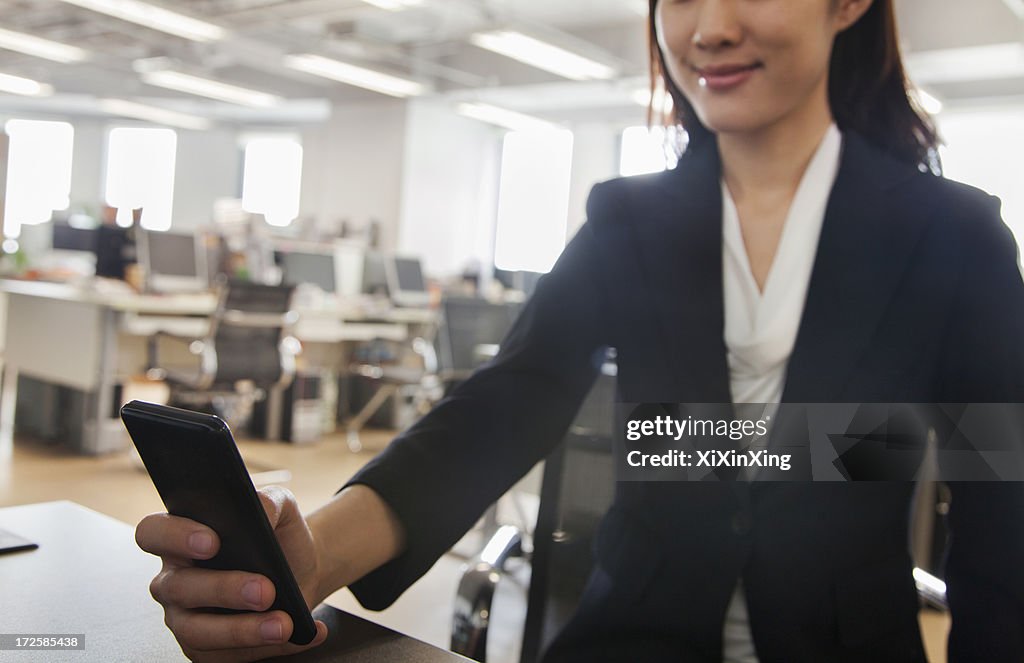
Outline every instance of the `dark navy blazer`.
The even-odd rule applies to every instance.
[[[714,143],[686,153],[676,168],[660,174],[612,180],[595,186],[588,202],[588,219],[524,309],[497,356],[351,480],[373,487],[390,503],[408,532],[405,554],[353,585],[352,590],[368,608],[385,608],[472,525],[484,509],[561,440],[610,345],[617,350],[619,393],[623,402],[729,403],[731,397],[724,339],[720,165]],[[910,483],[716,482],[621,483],[598,536],[596,566],[575,617],[546,655],[546,661],[720,662],[723,617],[738,576],[743,578],[754,641],[761,663],[924,662],[907,540]],[[847,131],[783,393],[786,402],[1020,402],[1024,393],[1024,291],[1012,236],[1000,219],[997,199],[892,159]],[[1024,483],[963,483],[953,485],[947,577],[953,620],[949,661],[1024,661]]]

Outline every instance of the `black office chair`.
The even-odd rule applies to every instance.
[[[356,353],[356,360],[349,365],[349,374],[373,386],[374,390],[372,395],[346,424],[348,449],[353,452],[360,452],[363,448],[359,433],[388,400],[397,397],[401,403],[408,402],[414,416],[424,415],[443,394],[437,374],[437,357],[431,339],[436,327],[430,326],[423,335],[414,337],[408,344],[390,342],[381,340],[375,341],[380,350],[376,352]]]
[[[295,358],[301,348],[291,332],[298,316],[290,306],[293,286],[272,286],[233,280],[220,286],[218,305],[210,320],[208,332],[203,339],[188,338],[163,333],[153,336],[150,345],[150,372],[155,377],[164,379],[171,385],[171,403],[194,409],[212,409],[235,428],[243,427],[251,415],[253,404],[264,397],[271,388],[288,386],[295,373]],[[171,363],[166,354],[171,346],[184,344],[192,358],[188,366]]]
[[[439,375],[447,391],[466,378],[481,364],[494,356],[500,343],[511,327],[519,311],[521,305],[517,303],[495,303],[481,298],[467,297],[446,297],[442,302],[442,321],[438,336],[437,349]]]
[[[390,398],[405,395],[402,400],[409,400],[414,414],[422,415],[457,383],[470,375],[475,368],[492,356],[517,314],[519,305],[495,303],[473,297],[446,297],[442,303],[442,315],[439,327],[428,329],[434,334],[424,334],[413,339],[407,347],[397,344],[381,353],[390,356],[388,360],[358,359],[349,368],[349,373],[376,385],[373,394],[347,422],[347,442],[351,451],[357,452],[362,449],[359,432]],[[414,359],[406,361],[409,349]]]
[[[538,517],[530,556],[531,574],[520,663],[533,663],[574,611],[593,564],[591,549],[597,526],[613,500],[615,484],[612,448],[615,396],[615,364],[608,363],[585,400],[562,444],[545,460]],[[514,527],[500,527],[480,554],[467,563],[458,588],[450,649],[478,661],[486,661],[487,635],[492,615],[492,600],[498,583],[508,576],[508,560],[524,555],[521,536]]]

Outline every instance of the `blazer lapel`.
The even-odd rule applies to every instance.
[[[648,306],[654,310],[679,402],[702,403],[731,403],[724,333],[720,167],[716,146],[712,143],[686,153],[674,170],[657,176],[653,198],[643,206],[649,213],[632,224]]]
[[[843,389],[856,363],[866,349],[906,267],[911,253],[925,225],[923,215],[901,215],[889,197],[889,191],[910,177],[921,176],[913,168],[880,153],[856,134],[846,131],[839,169],[827,207],[805,305],[794,349],[790,358],[783,398],[784,402],[841,402]]]
[[[867,347],[926,223],[921,215],[903,216],[889,198],[889,192],[910,177],[920,176],[913,168],[886,156],[852,132],[845,132],[839,171],[829,199],[798,334],[789,362],[783,402],[837,402],[856,362]],[[731,403],[724,329],[720,164],[716,144],[710,143],[685,154],[675,170],[661,174],[644,218],[631,223],[642,275],[673,375],[679,403]]]

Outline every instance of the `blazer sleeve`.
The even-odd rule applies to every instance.
[[[563,437],[605,359],[605,325],[593,217],[601,211],[596,187],[588,202],[588,221],[568,244],[551,272],[542,278],[502,344],[496,359],[478,370],[417,423],[401,435],[345,485],[364,484],[375,490],[392,508],[405,528],[407,547],[402,555],[349,586],[360,603],[370,609],[383,609],[392,603],[473,525],[485,509],[554,448]]]
[[[946,566],[947,594],[953,617],[948,647],[950,663],[974,661],[1024,661],[1024,482],[950,482],[952,496],[949,516],[950,538]],[[962,232],[962,260],[959,292],[946,339],[943,401],[953,403],[1024,403],[1024,285],[1018,265],[1017,243],[1000,219],[998,199],[986,197]]]

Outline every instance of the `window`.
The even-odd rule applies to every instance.
[[[495,253],[495,265],[502,270],[545,272],[550,270],[566,243],[573,136],[568,130],[508,132],[504,139],[500,181]]]
[[[12,238],[20,236],[21,226],[42,223],[50,219],[54,210],[63,210],[69,208],[74,130],[67,122],[37,121],[16,119],[6,122],[5,130],[9,137],[8,164],[3,234]]]
[[[109,133],[105,199],[110,206],[118,208],[118,224],[127,225],[131,222],[130,209],[142,208],[141,226],[150,230],[166,230],[170,228],[172,215],[177,134],[173,130],[164,128],[115,128]]]
[[[298,216],[301,186],[303,148],[296,138],[288,136],[250,138],[246,143],[245,149],[242,203],[244,211],[263,214],[270,225],[282,227],[286,226]]]
[[[1002,202],[1002,217],[1015,235],[1019,245],[1024,246],[1024,190],[1020,185],[1020,156],[1024,151],[1024,115],[1021,106],[983,110],[944,111],[935,118],[942,137],[946,143],[940,150],[944,173],[947,177],[976,186],[1000,198]]]
[[[627,176],[657,172],[674,167],[677,159],[670,145],[674,144],[676,131],[672,127],[666,136],[666,129],[659,127],[648,128],[644,126],[635,126],[625,129],[622,134],[620,157],[620,175]]]

